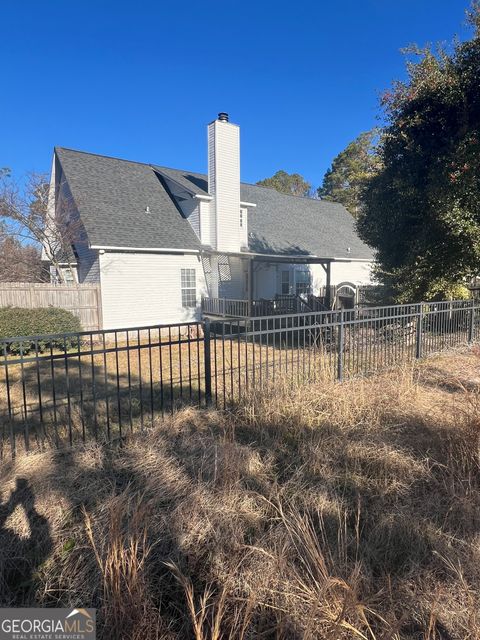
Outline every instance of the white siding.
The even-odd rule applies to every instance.
[[[189,200],[185,200],[179,203],[183,214],[184,214],[199,239],[200,239],[200,225],[199,206],[199,202],[192,198]]]
[[[219,283],[219,297],[223,297],[231,299],[245,299],[247,295],[245,284],[246,284],[246,279],[247,265],[246,261],[236,257],[229,257],[228,260],[229,265],[228,274],[228,279],[224,279],[220,278]]]
[[[287,270],[291,272],[290,279],[293,294],[294,290],[294,283],[293,270],[309,270],[311,275],[312,293],[318,295],[321,287],[326,285],[326,273],[320,264],[305,265],[282,263],[268,263],[254,265],[254,298],[261,299],[270,299],[281,293],[281,272]],[[332,263],[331,272],[331,284],[337,285],[343,282],[350,282],[357,285],[372,283],[371,270],[373,263],[365,261],[351,261],[353,262]]]
[[[214,248],[216,245],[216,235],[215,212],[214,202],[200,201],[199,206],[200,230],[200,238],[202,244]]]
[[[240,248],[248,248],[248,209],[243,207],[241,208],[242,220],[242,225],[239,230]]]
[[[200,228],[199,203],[190,193],[174,181],[162,176],[166,186],[172,197],[181,211],[183,215],[189,222],[197,236],[200,238]]]
[[[216,120],[208,126],[209,186],[209,193],[214,197],[210,209],[210,215],[215,217],[216,224],[216,250],[238,252],[241,246],[239,221],[240,207],[240,150],[239,127],[230,123]]]
[[[75,248],[78,258],[77,265],[78,263],[78,279],[79,283],[96,283],[100,282],[100,272],[98,251],[90,249],[84,242],[75,243]]]
[[[265,263],[256,263],[254,262],[252,266],[254,270],[254,276],[253,298],[258,299],[273,299],[277,293],[281,292],[277,289],[277,265]]]
[[[349,282],[357,285],[372,284],[371,270],[374,263],[367,261],[353,261],[351,262],[333,262],[331,268],[331,285],[337,285],[344,282]],[[319,288],[326,285],[326,273],[320,264],[313,264],[311,268],[313,279],[313,293],[317,294]]]
[[[201,262],[197,255],[150,254],[130,253],[115,253],[107,252],[100,255],[100,266],[102,297],[103,325],[105,329],[186,322],[200,318],[201,297],[206,292],[204,275]],[[181,268],[196,269],[197,299],[197,308],[183,308],[181,297]]]
[[[78,279],[79,283],[100,283],[99,259],[98,250],[93,250],[89,248],[86,232],[83,230],[79,233],[79,237],[75,244],[75,251],[77,255],[77,265]]]

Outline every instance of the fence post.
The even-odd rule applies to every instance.
[[[469,315],[468,336],[468,343],[471,343],[473,341],[474,333],[475,310],[475,301],[473,297]]]
[[[419,313],[417,319],[416,345],[416,358],[419,359],[422,357],[423,337],[423,302],[421,302],[419,306]]]
[[[209,406],[212,401],[212,386],[211,363],[211,336],[210,321],[207,317],[204,321],[204,364],[205,386],[205,397],[206,405]]]
[[[343,362],[344,340],[344,312],[341,308],[340,315],[340,323],[338,329],[337,359],[337,377],[340,382],[343,381]]]

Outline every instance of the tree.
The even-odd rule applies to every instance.
[[[5,232],[0,227],[0,282],[39,282],[48,280],[48,271],[41,259],[41,253],[38,247],[31,244],[26,245],[19,242],[19,240]]]
[[[331,166],[324,175],[322,186],[317,189],[318,196],[322,199],[342,203],[354,217],[358,216],[362,204],[361,195],[367,179],[373,174],[377,167],[378,162],[375,151],[375,143],[378,136],[378,130],[374,129],[371,131],[362,133],[334,158]]]
[[[271,177],[257,182],[257,185],[272,188],[282,193],[298,196],[309,197],[311,190],[311,186],[299,173],[289,174],[283,170],[279,170]]]
[[[391,284],[397,301],[428,299],[465,281],[479,272],[480,259],[480,11],[477,3],[470,16],[475,29],[472,39],[462,43],[456,42],[451,50],[411,49],[416,58],[407,63],[408,81],[396,83],[383,97],[382,102],[387,119],[379,150],[381,168],[368,182],[363,197],[363,207],[358,222],[358,230],[362,238],[376,250],[378,262],[377,275],[383,282]]]
[[[11,241],[1,250],[8,251],[8,256],[12,256],[15,252],[20,256],[20,248],[23,247],[22,260],[29,256],[32,260],[32,271],[36,270],[36,255],[42,250],[47,261],[54,266],[60,282],[65,283],[63,266],[70,263],[73,254],[72,245],[81,240],[81,227],[71,198],[66,191],[65,185],[60,185],[58,204],[53,212],[49,200],[49,184],[45,175],[32,173],[28,175],[24,184],[11,178],[9,170],[0,170],[0,220],[4,237],[9,237]],[[7,271],[5,254],[3,258],[4,267]],[[35,257],[32,251],[32,246],[36,250]]]

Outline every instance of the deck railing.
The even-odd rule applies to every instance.
[[[226,318],[237,318],[258,317],[299,313],[308,313],[312,311],[324,310],[323,305],[321,308],[317,305],[312,306],[311,300],[312,296],[306,301],[299,296],[295,295],[279,295],[272,299],[259,299],[250,301],[242,299],[214,298],[206,297],[202,299],[202,310],[205,315]]]
[[[240,317],[242,318],[249,317],[249,301],[241,299],[215,298],[205,297],[202,300],[202,312],[206,315],[211,315],[221,317]]]

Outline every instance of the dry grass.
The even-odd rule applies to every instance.
[[[265,638],[414,640],[479,639],[480,633],[480,356],[473,352],[454,355],[450,354],[364,380],[313,385],[254,393],[234,413],[200,412],[189,408],[118,449],[93,445],[83,449],[20,456],[15,462],[4,463],[1,473],[0,592],[1,604],[76,605],[97,607],[102,638],[208,640]]]

